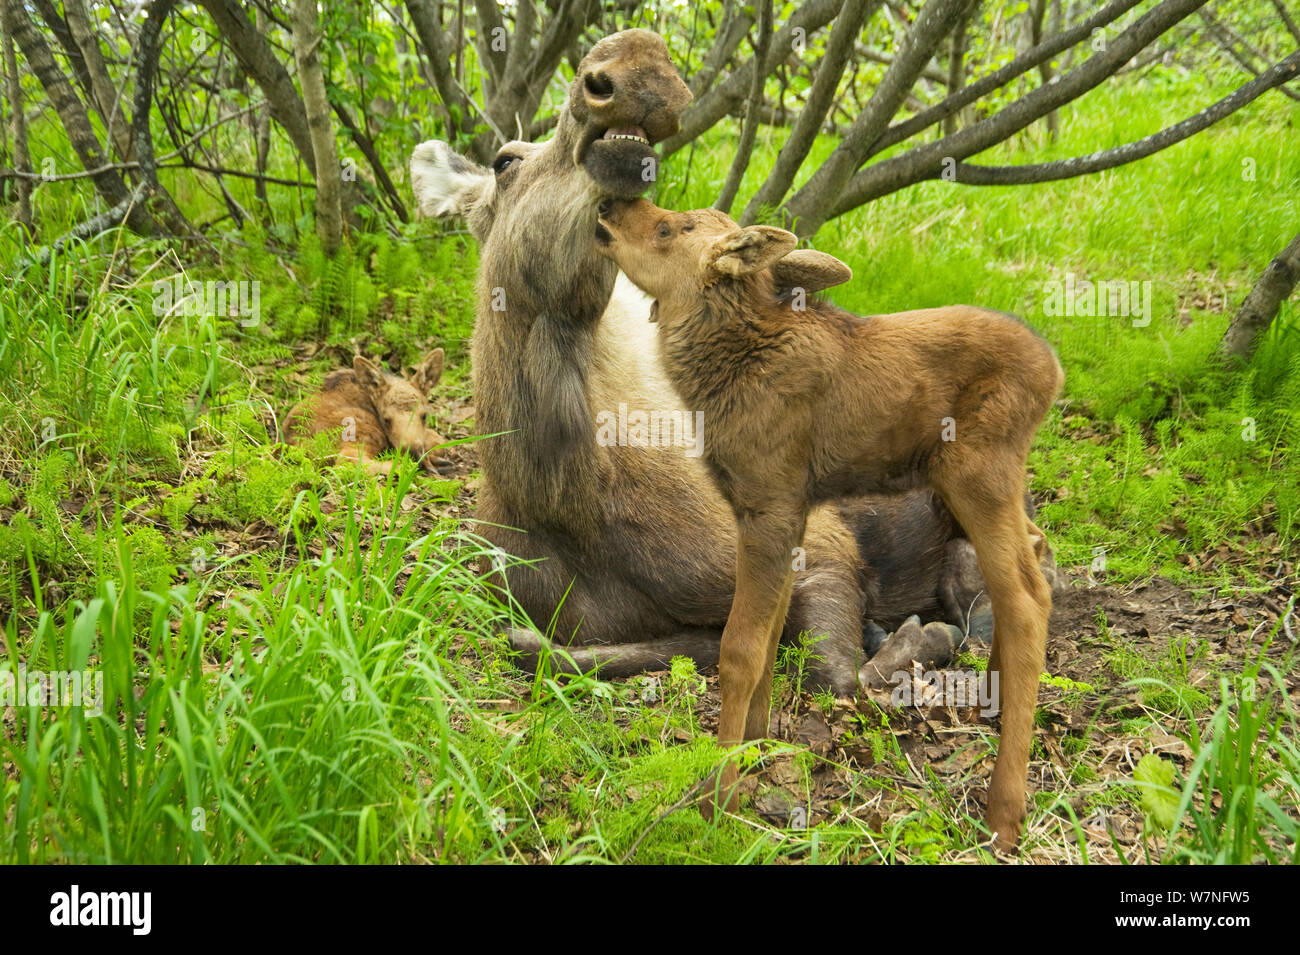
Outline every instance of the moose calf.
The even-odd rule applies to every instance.
[[[300,443],[323,431],[343,428],[339,456],[363,464],[373,475],[390,473],[392,462],[373,460],[374,456],[388,449],[401,449],[418,459],[424,469],[431,472],[449,467],[451,462],[436,456],[432,450],[447,443],[445,438],[427,425],[434,411],[427,397],[442,375],[445,350],[437,348],[427,355],[412,380],[390,373],[363,356],[354,357],[351,369],[343,368],[327,374],[320,392],[303,400],[291,410],[284,425],[288,443]]]
[[[1000,672],[1002,733],[988,798],[986,821],[1001,849],[1017,845],[1025,810],[1026,779],[1039,675],[1043,666],[1051,595],[1035,552],[1046,540],[1024,512],[1025,460],[1033,437],[1064,380],[1051,346],[1013,316],[962,305],[859,318],[828,303],[778,292],[772,271],[797,245],[794,234],[767,225],[744,228],[714,209],[674,213],[642,200],[602,202],[596,245],[654,300],[659,344],[669,376],[691,409],[703,412],[704,458],[735,516],[739,529],[735,595],[719,652],[722,705],[718,734],[724,748],[766,735],[773,664],[794,581],[792,550],[801,544],[810,507],[827,498],[929,486],[944,500],[974,546],[993,606],[994,638],[988,667]],[[812,258],[847,279],[848,267],[823,253],[800,251],[804,269]],[[721,771],[722,800],[734,807],[736,768],[730,763]]]

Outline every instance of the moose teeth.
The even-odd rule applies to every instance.
[[[648,140],[643,137],[625,134],[616,134],[606,137],[613,140],[629,140],[649,145]]]

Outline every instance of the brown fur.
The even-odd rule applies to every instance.
[[[636,142],[600,139],[607,128],[640,126],[652,143],[672,134],[688,95],[658,35],[636,29],[601,40],[579,65],[553,138],[544,144],[508,143],[488,170],[434,141],[419,145],[411,160],[412,185],[424,216],[463,215],[480,243],[479,304],[472,349],[479,430],[500,435],[477,444],[484,479],[477,501],[479,532],[507,555],[494,574],[542,632],[552,628],[571,659],[558,666],[619,677],[664,664],[672,654],[686,654],[705,665],[717,659],[719,640],[733,598],[736,532],[732,515],[701,460],[678,449],[602,446],[596,442],[595,413],[619,408],[680,409],[687,406],[664,373],[647,301],[592,246],[598,203],[608,195],[639,195],[650,183],[641,177],[652,151]],[[892,627],[912,612],[938,606],[947,543],[961,532],[928,490],[896,497],[846,498],[811,512],[805,539],[806,568],[796,581],[785,633],[824,636],[811,667],[812,682],[847,696],[857,689],[864,624],[873,616]],[[785,282],[816,289],[843,280],[823,259],[801,263],[791,255]],[[511,639],[533,665],[542,647],[539,634],[515,630]],[[611,90],[609,97],[590,96],[588,78],[597,75],[596,88]]]
[[[319,392],[296,405],[285,420],[285,433],[289,443],[300,443],[321,432],[343,428],[339,456],[359,463],[375,474],[389,474],[392,462],[374,460],[375,456],[389,449],[400,449],[414,456],[425,470],[434,471],[451,465],[434,450],[448,441],[427,424],[435,412],[427,396],[442,375],[445,351],[438,347],[427,356],[411,379],[390,374],[363,356],[354,357],[352,369],[338,369],[328,374]]]
[[[1045,539],[1024,513],[1025,459],[1034,435],[1062,384],[1062,370],[1051,348],[1021,321],[999,313],[962,305],[861,318],[818,300],[801,309],[779,300],[770,269],[796,246],[795,235],[765,225],[742,229],[715,209],[675,214],[638,200],[611,203],[602,217],[597,247],[658,302],[661,350],[670,376],[691,408],[703,411],[705,459],[734,512],[739,532],[736,595],[722,638],[719,664],[723,698],[718,737],[725,747],[766,735],[773,661],[794,583],[789,554],[803,540],[808,513],[815,504],[848,493],[872,493],[929,485],[943,498],[974,544],[992,601],[996,628],[989,669],[1001,672],[1003,732],[990,790],[987,821],[1003,849],[1016,845],[1024,812],[1025,784],[1038,679],[1043,666],[1051,592],[1038,566]],[[736,769],[728,766],[722,784],[730,792]]]

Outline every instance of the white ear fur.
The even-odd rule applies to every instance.
[[[455,153],[447,143],[435,139],[419,144],[413,152],[410,163],[411,181],[419,215],[436,218],[452,216],[465,216],[493,181],[492,173],[487,169]]]

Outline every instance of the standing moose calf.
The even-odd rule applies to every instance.
[[[1014,317],[963,305],[860,318],[827,303],[778,297],[771,269],[797,245],[794,234],[767,226],[741,227],[714,209],[674,214],[640,199],[603,202],[596,234],[597,247],[656,302],[660,347],[667,373],[691,409],[702,412],[704,457],[738,524],[735,598],[722,637],[719,663],[723,703],[717,735],[724,748],[766,735],[773,664],[794,584],[792,550],[801,544],[810,507],[832,497],[930,486],[941,496],[973,544],[991,596],[995,628],[989,668],[1000,672],[1002,733],[985,816],[999,848],[1012,849],[1020,838],[1038,678],[1043,666],[1051,593],[1038,565],[1045,539],[1024,510],[1025,462],[1032,439],[1064,380],[1051,346]],[[730,762],[722,772],[720,798],[734,806],[736,769]],[[824,255],[827,269],[848,268]]]

